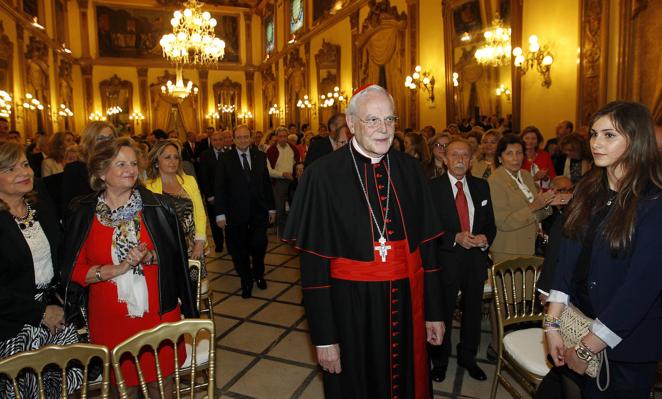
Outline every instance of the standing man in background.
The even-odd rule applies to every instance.
[[[295,163],[299,162],[300,158],[298,150],[288,142],[287,138],[289,133],[287,128],[282,126],[276,129],[276,133],[277,141],[267,149],[268,168],[269,174],[273,180],[273,188],[277,217],[278,231],[278,235],[281,236],[286,222],[286,211],[285,206],[288,196],[289,183],[293,180],[293,168]]]

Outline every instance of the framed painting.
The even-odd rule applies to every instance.
[[[290,19],[289,23],[290,27],[290,33],[292,34],[303,28],[305,20],[304,0],[290,0],[290,6],[289,15]]]
[[[454,31],[455,35],[459,36],[465,33],[470,33],[483,30],[483,19],[481,15],[481,5],[479,0],[469,0],[457,5],[452,11]]]
[[[153,59],[162,58],[162,49],[159,43],[162,36],[172,32],[170,21],[172,14],[170,10],[120,7],[114,7],[107,5],[96,5],[96,14],[99,57]],[[216,36],[225,41],[225,56],[221,62],[239,62],[239,15],[214,15],[218,22],[215,31]]]

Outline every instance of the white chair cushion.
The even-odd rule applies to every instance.
[[[199,338],[196,343],[196,364],[199,366],[207,364],[209,359],[209,349],[210,341],[208,337]],[[191,366],[192,356],[192,344],[190,340],[186,338],[185,342],[186,354],[186,359],[182,367],[187,368]]]
[[[546,375],[549,371],[551,367],[546,360],[546,356],[544,340],[544,331],[540,328],[528,328],[530,329],[518,330],[508,333],[503,340],[504,349],[521,367],[530,372],[541,377]]]

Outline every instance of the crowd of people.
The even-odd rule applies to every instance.
[[[373,84],[354,94],[345,113],[334,114],[314,135],[308,126],[282,126],[265,135],[242,124],[231,130],[206,129],[200,134],[155,129],[144,137],[125,137],[106,122],[90,122],[78,136],[68,131],[38,136],[26,146],[0,117],[0,225],[0,359],[49,344],[66,344],[86,340],[112,348],[131,335],[164,322],[199,316],[194,297],[198,279],[206,279],[205,254],[227,250],[241,279],[241,297],[251,298],[253,288],[266,289],[264,261],[269,225],[300,251],[304,305],[328,397],[429,397],[432,382],[445,380],[452,347],[450,329],[461,291],[460,341],[457,345],[457,361],[475,381],[488,379],[476,360],[480,339],[483,290],[489,265],[520,256],[545,256],[544,273],[537,285],[546,309],[545,328],[548,350],[555,367],[541,384],[537,397],[647,397],[653,383],[656,362],[662,359],[661,244],[656,230],[662,223],[662,164],[651,117],[645,106],[630,102],[611,102],[594,115],[588,128],[576,131],[571,121],[561,121],[548,142],[536,125],[514,132],[506,118],[465,119],[438,132],[431,126],[401,131],[389,93]],[[557,330],[564,307],[573,306],[595,321],[577,348],[566,348]],[[609,354],[610,385],[603,393],[585,373],[587,360],[601,352]],[[173,349],[184,359],[184,345],[157,351],[167,384],[172,385]],[[37,397],[36,377],[28,373],[18,382],[25,397]],[[139,359],[148,382],[157,380],[153,356],[146,354]],[[128,360],[122,363],[128,385],[137,394],[136,366]],[[46,388],[50,398],[58,395],[61,373],[51,369]],[[71,394],[83,381],[82,370],[71,367],[66,376]],[[188,270],[188,258],[202,261],[200,272]],[[6,379],[0,376],[0,391],[14,397]],[[80,335],[81,326],[88,326],[89,336]],[[208,227],[214,243],[206,243]]]

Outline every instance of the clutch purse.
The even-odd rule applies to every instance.
[[[584,336],[588,333],[593,320],[588,317],[575,307],[569,304],[562,313],[560,319],[560,331],[564,344],[568,348],[572,348],[576,346]],[[607,358],[605,349],[591,359],[588,364],[585,374],[596,379],[597,386],[602,391],[607,390],[609,383],[609,371]],[[606,387],[602,388],[600,382],[600,372],[603,365],[606,367],[606,374],[607,378]]]

